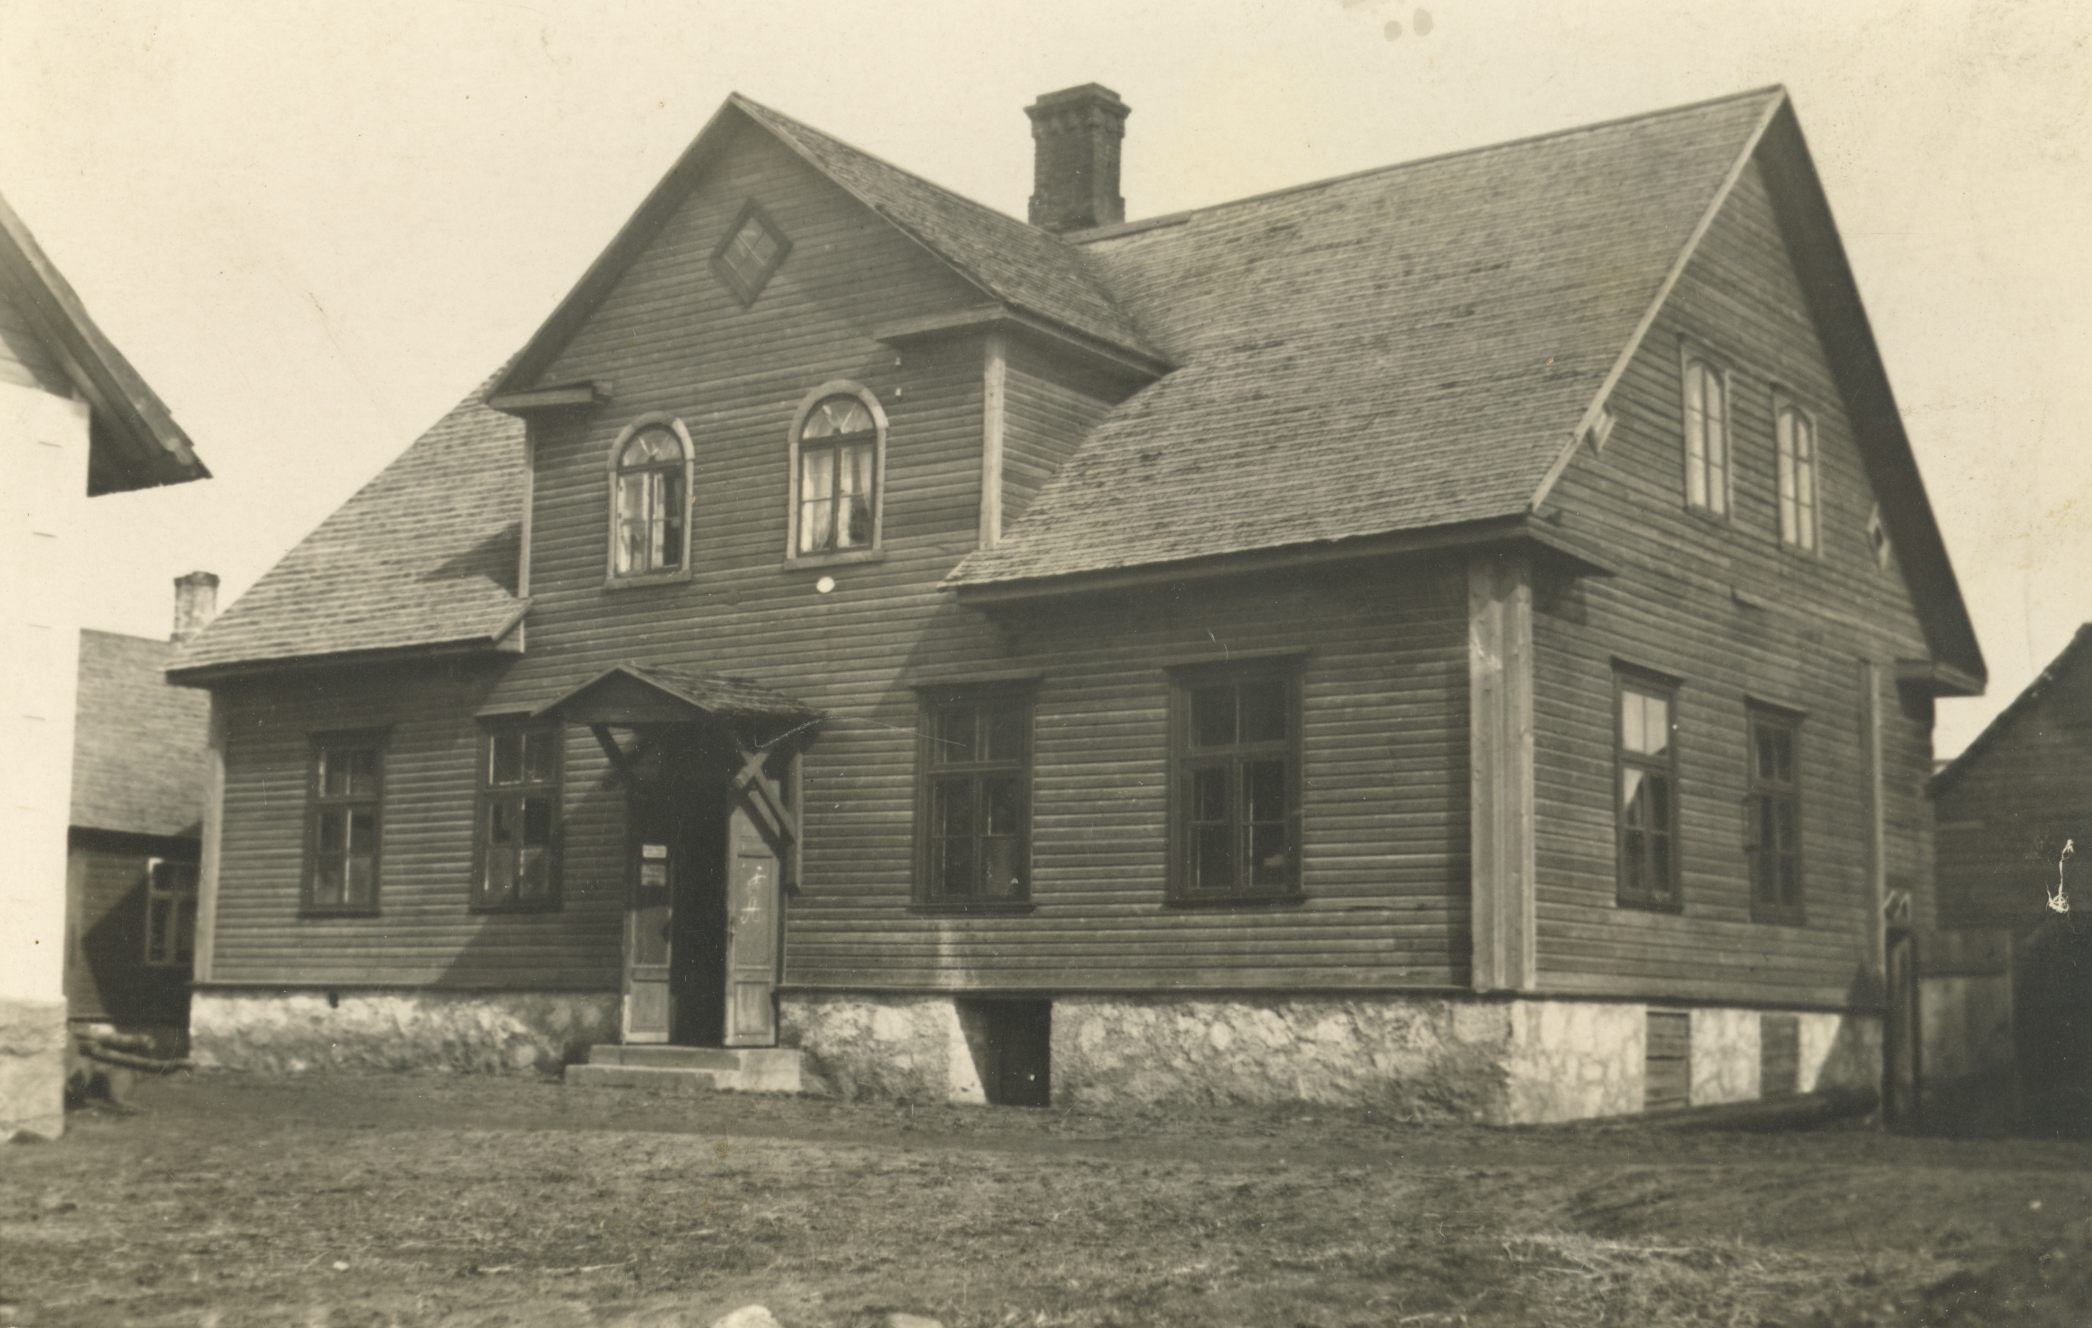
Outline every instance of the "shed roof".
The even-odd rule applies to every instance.
[[[85,629],[80,640],[70,823],[76,827],[163,836],[193,836],[199,833],[204,797],[203,778],[210,703],[206,693],[170,685],[163,672],[174,647],[167,641]]]
[[[484,383],[302,540],[227,611],[176,653],[169,670],[179,679],[197,678],[228,666],[292,662],[434,646],[491,646],[503,640],[520,619],[526,603],[515,595],[523,493],[523,423],[483,405]]]
[[[1991,719],[1960,753],[1934,773],[1929,783],[1930,791],[1936,796],[1950,789],[1983,759],[1985,753],[2005,737],[2027,711],[2072,673],[2083,667],[2088,655],[2092,655],[2092,622],[2080,626],[2066,645],[2041,673]]]

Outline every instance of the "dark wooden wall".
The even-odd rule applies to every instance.
[[[195,839],[133,835],[74,828],[68,836],[69,946],[65,978],[66,994],[72,1018],[106,1020],[124,1024],[187,1024],[189,975],[186,971],[148,966],[144,962],[147,901],[147,869],[151,858],[195,862],[200,848]]]
[[[1936,797],[1938,852],[1938,924],[1947,928],[2008,928],[2023,934],[2051,916],[2045,898],[2056,886],[2058,856],[2065,841],[2076,840],[2069,892],[2074,909],[2092,908],[2086,863],[2092,862],[2092,670],[2083,651],[2074,648],[2073,657],[2047,689],[2027,703],[1942,783]]]
[[[1007,359],[1003,507],[1005,529],[1022,517],[1041,488],[1072,454],[1082,438],[1129,389],[1130,385],[1074,365],[1064,356],[1057,356],[1021,340],[1013,340]]]
[[[615,401],[587,413],[537,420],[528,652],[483,666],[332,674],[233,688],[215,979],[613,988],[618,983],[623,811],[596,746],[578,730],[566,742],[564,911],[539,917],[468,913],[476,714],[533,708],[621,659],[747,675],[832,713],[806,764],[804,888],[787,907],[788,984],[949,989],[1461,985],[1467,973],[1466,569],[1419,562],[1321,579],[1265,580],[983,616],[936,587],[978,540],[983,348],[978,336],[892,348],[872,336],[882,323],[977,304],[980,295],[767,139],[744,136],[659,232],[544,377],[610,379]],[[1163,906],[1166,661],[1258,650],[1305,650],[1306,903],[1278,908],[1179,910]],[[933,917],[911,909],[916,684],[1011,669],[1039,674],[1034,913],[1017,917]],[[840,377],[875,390],[890,419],[883,546],[876,560],[808,566],[787,560],[787,429],[805,392]],[[308,731],[391,724],[381,916],[371,919],[301,919],[296,910]],[[683,419],[697,444],[692,576],[644,588],[604,586],[607,452],[626,423],[655,410]],[[1011,354],[1006,466],[1011,509],[1018,512],[1114,389],[1022,345]],[[791,258],[752,309],[743,311],[708,271],[711,251],[750,197],[793,239]]]
[[[1867,998],[1861,974],[1872,951],[1861,660],[1877,660],[1892,681],[1895,660],[1927,655],[1908,589],[1898,572],[1878,570],[1865,531],[1873,497],[1762,179],[1753,165],[1723,209],[1611,399],[1619,421],[1601,455],[1581,450],[1545,505],[1617,564],[1620,573],[1541,593],[1535,613],[1539,968],[1542,987],[1584,993],[1834,1005]],[[1616,659],[1679,676],[1684,911],[1670,916],[1615,904],[1613,672]],[[1747,702],[1752,700],[1804,711],[1802,816],[1807,924],[1798,926],[1753,922],[1743,853]],[[1930,703],[1906,703],[1891,680],[1881,690],[1889,886],[1913,889],[1920,921],[1930,917],[1930,818],[1923,791],[1930,764]],[[1680,337],[1691,337],[1730,369],[1734,519],[1714,522],[1685,509]],[[1772,396],[1776,384],[1814,411],[1819,424],[1822,556],[1784,550],[1778,541]]]

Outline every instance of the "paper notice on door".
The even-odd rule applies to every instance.
[[[666,863],[649,862],[641,864],[640,883],[642,887],[666,887],[668,883],[668,873]]]
[[[665,860],[668,856],[668,846],[664,844],[643,843],[641,847],[641,855],[643,859],[652,860]]]

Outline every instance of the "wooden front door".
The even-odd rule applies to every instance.
[[[777,1041],[775,991],[779,975],[782,862],[777,851],[759,826],[742,796],[732,799],[728,818],[727,907],[727,1023],[725,1044],[738,1047],[773,1046]]]
[[[632,768],[628,790],[628,905],[626,915],[623,1037],[626,1042],[718,1046],[725,1031],[727,997],[725,916],[727,767],[721,744],[693,726],[658,741],[654,751]]]
[[[648,824],[635,815],[631,839],[630,898],[626,916],[623,1041],[627,1043],[665,1043],[670,1039],[672,1003],[670,982],[676,870],[681,866],[669,837],[657,824]]]

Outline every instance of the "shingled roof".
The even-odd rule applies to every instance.
[[[232,665],[297,661],[432,646],[491,646],[505,637],[521,618],[526,603],[515,595],[523,493],[523,423],[483,405],[484,383],[302,540],[228,610],[175,654],[169,673],[189,679]]]
[[[1980,685],[1983,663],[1828,209],[1785,91],[1774,88],[1377,170],[1167,217],[1061,237],[982,207],[738,95],[730,99],[516,358],[323,525],[176,659],[176,672],[196,678],[233,665],[412,647],[495,644],[521,617],[513,590],[523,426],[480,403],[498,392],[527,390],[737,127],[758,126],[1008,308],[1149,361],[1160,376],[1106,414],[997,546],[967,555],[944,583],[967,594],[1022,594],[1125,571],[1435,532],[1525,530],[1553,482],[1736,179],[1756,154],[1775,178],[1776,201],[1812,239],[1796,256],[1827,342],[1893,539],[1918,596],[1932,653]]]
[[[162,836],[198,835],[203,805],[204,756],[209,719],[209,695],[169,684],[163,671],[174,648],[166,641],[85,629],[80,639],[70,825],[83,828]]]
[[[1421,161],[1099,233],[1086,246],[1096,269],[1179,366],[1108,414],[998,545],[969,555],[947,581],[960,587],[1065,575],[1523,515],[1653,300],[1783,94],[1768,91]]]

